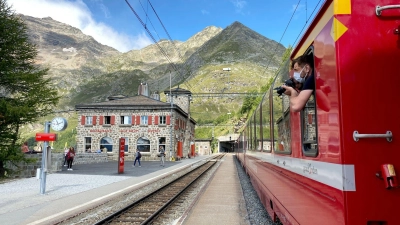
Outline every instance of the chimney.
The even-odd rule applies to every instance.
[[[138,95],[149,96],[148,91],[148,87],[147,83],[141,83],[138,89]]]

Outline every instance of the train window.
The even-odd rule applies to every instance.
[[[258,151],[262,151],[262,147],[261,138],[262,138],[261,133],[261,106],[260,104],[254,115],[254,127],[255,135],[254,139],[257,152]]]
[[[289,97],[281,92],[280,93],[279,87],[288,79],[289,69],[290,60],[287,60],[284,64],[282,68],[278,73],[273,83],[273,87],[274,91],[272,101],[272,110],[273,114],[272,116],[273,120],[274,142],[274,152],[282,154],[291,154],[291,135],[290,124],[291,126],[290,117],[290,112]]]
[[[304,108],[300,113],[301,121],[301,127],[302,147],[302,151],[305,156],[312,157],[316,157],[318,154],[318,144],[317,139],[318,141],[317,130],[317,117],[315,95],[315,91],[310,97]],[[307,50],[305,54],[310,57],[314,66],[313,48],[312,47]]]
[[[271,113],[270,108],[271,110],[270,103],[270,92],[267,92],[264,96],[261,105],[261,131],[262,147],[262,151],[269,152],[271,152],[271,148],[272,144],[271,143]]]

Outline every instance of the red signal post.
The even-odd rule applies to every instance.
[[[35,136],[36,141],[56,141],[57,139],[57,134],[53,133],[36,133],[36,138]]]
[[[121,174],[119,173],[124,173],[124,154],[125,144],[125,140],[124,138],[120,138],[120,142],[119,145],[120,143],[119,154],[119,158],[118,163],[119,161],[118,168],[118,173]]]

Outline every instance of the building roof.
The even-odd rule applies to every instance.
[[[94,110],[98,109],[103,110],[145,110],[162,109],[166,110],[166,109],[170,110],[171,108],[171,104],[164,102],[142,95],[137,95],[139,96],[120,98],[112,98],[113,100],[102,102],[84,104],[80,104],[75,106],[76,111],[90,110]],[[186,117],[189,115],[178,106],[173,104],[172,109],[176,111]],[[196,124],[196,122],[192,119],[194,118],[190,118],[191,121]],[[121,95],[117,97],[122,97]]]
[[[171,90],[171,94],[174,95],[191,95],[192,93],[188,90],[177,87],[178,88],[172,89]],[[167,90],[163,92],[165,93],[163,94],[169,95],[170,91],[169,90]]]
[[[142,107],[148,108],[149,107],[164,107],[171,108],[171,107],[170,103],[163,102],[146,96],[140,95],[137,96],[132,97],[116,98],[111,98],[115,100],[113,100],[102,102],[84,104],[76,105],[75,107],[77,110],[91,108],[96,107],[114,107],[112,108],[119,107],[124,107],[122,108],[130,107],[136,109]]]

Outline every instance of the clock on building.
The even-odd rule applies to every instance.
[[[56,131],[61,131],[66,129],[67,127],[67,120],[65,118],[59,117],[54,118],[51,122],[51,128]]]

